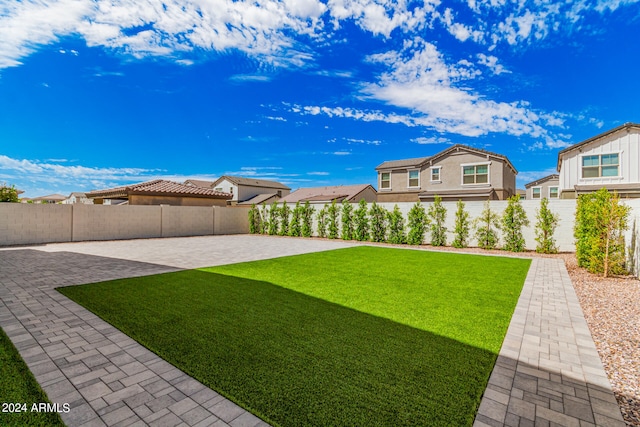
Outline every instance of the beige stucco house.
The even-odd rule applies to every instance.
[[[560,194],[559,187],[559,174],[553,174],[525,184],[526,194],[526,200],[538,200],[543,198],[552,199],[558,199]]]
[[[92,191],[86,194],[88,198],[93,199],[95,204],[121,204],[122,200],[131,205],[161,205],[184,206],[226,206],[231,194],[221,192],[206,188],[191,186],[166,180],[157,179],[150,181],[132,185]]]
[[[516,193],[516,179],[517,171],[506,156],[460,144],[456,144],[432,156],[384,162],[377,167],[378,177],[378,202],[399,202],[432,201],[437,194],[444,200],[504,200]]]
[[[229,193],[233,196],[229,201],[230,204],[236,204],[244,202],[251,204],[251,199],[255,198],[264,201],[264,195],[275,195],[277,199],[287,195],[292,191],[289,187],[281,183],[274,181],[259,179],[230,176],[222,176],[211,184],[210,188],[220,192]]]
[[[559,152],[557,168],[559,175],[560,198],[575,198],[580,194],[596,191],[604,187],[610,190],[615,191],[622,197],[640,197],[640,124],[627,123],[569,147]]]

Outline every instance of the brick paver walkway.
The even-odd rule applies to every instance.
[[[10,337],[53,403],[71,403],[71,412],[61,415],[68,426],[141,425],[258,426],[266,423],[191,378],[92,314],[55,291],[55,287],[201,267],[332,249],[354,245],[344,242],[250,236],[215,236],[206,237],[58,244],[26,248],[0,249],[0,325]],[[482,401],[475,425],[541,425],[554,426],[624,425],[564,265],[559,260],[536,258],[533,263],[497,363]]]
[[[565,427],[608,426],[625,426],[622,417],[566,269],[562,260],[545,258],[534,258],[505,339],[475,420],[474,427],[493,426],[561,426]]]

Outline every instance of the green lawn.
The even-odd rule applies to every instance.
[[[31,412],[32,404],[37,403],[50,403],[46,396],[20,356],[17,350],[2,329],[0,327],[0,406],[0,426],[13,426],[20,427],[35,426],[52,427],[64,425],[57,413]],[[8,407],[12,404],[19,404],[20,412],[15,412],[15,405]]]
[[[285,426],[318,425],[471,425],[529,268],[530,260],[419,251],[377,247],[359,247],[239,264],[63,288],[59,290],[114,325],[173,364],[270,423]]]

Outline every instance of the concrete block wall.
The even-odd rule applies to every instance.
[[[178,237],[187,236],[210,235],[214,235],[214,209],[210,207],[179,206],[173,206],[163,205],[161,211],[162,237]]]
[[[72,226],[72,205],[57,205],[6,203],[0,203],[0,245],[13,245],[36,244],[54,242],[66,242],[71,240]]]
[[[72,241],[103,240],[110,240],[140,238],[162,237],[161,224],[161,206],[122,206],[100,205],[73,205],[73,230]]]
[[[245,234],[249,233],[248,213],[249,207],[228,207],[222,208],[218,207],[214,207],[214,234]]]
[[[74,204],[76,205],[0,203],[0,246],[79,241],[106,240],[226,234],[238,234],[249,233],[247,208],[175,206],[119,206]]]

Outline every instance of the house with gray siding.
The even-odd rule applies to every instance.
[[[560,194],[559,187],[559,174],[553,174],[525,184],[526,194],[526,200],[538,200],[543,198],[552,199],[558,199]]]
[[[431,156],[400,160],[386,161],[375,168],[378,174],[378,202],[399,202],[432,201],[437,194],[444,200],[461,200],[465,201],[480,200],[503,200],[516,194],[516,179],[517,171],[506,156],[488,151],[460,144],[457,144]]]

